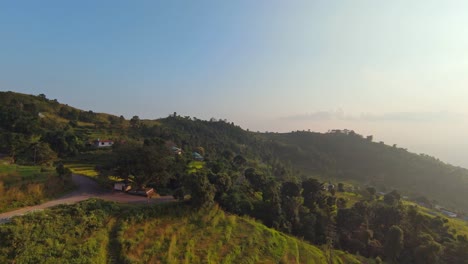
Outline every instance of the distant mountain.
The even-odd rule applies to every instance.
[[[376,187],[378,191],[386,192],[396,189],[413,198],[426,197],[434,203],[439,203],[445,206],[461,209],[468,213],[468,169],[449,165],[431,156],[411,153],[405,149],[386,145],[382,143],[373,142],[371,137],[364,137],[351,131],[344,130],[327,133],[295,132],[282,134],[270,133],[261,135],[273,145],[275,155],[281,159],[291,162],[292,166],[299,169],[306,175],[316,174],[335,181],[352,181]]]
[[[334,131],[327,133],[300,132],[284,133],[258,133],[250,132],[224,120],[214,120],[206,121],[187,116],[181,117],[176,114],[156,120],[141,120],[136,116],[129,120],[112,115],[80,110],[47,98],[43,95],[37,96],[8,92],[0,92],[0,153],[9,154],[17,163],[32,163],[34,158],[36,163],[49,162],[53,155],[44,155],[38,159],[35,146],[42,146],[46,151],[48,147],[61,158],[75,155],[89,148],[89,143],[98,138],[124,141],[131,140],[140,141],[151,138],[160,138],[188,151],[202,146],[206,160],[215,160],[221,156],[240,154],[272,176],[279,178],[288,178],[314,176],[324,180],[347,181],[375,187],[378,191],[387,192],[395,189],[414,198],[423,197],[434,203],[468,212],[468,170],[450,165],[430,156],[411,153],[403,149],[371,141],[372,137],[364,137],[348,130]]]

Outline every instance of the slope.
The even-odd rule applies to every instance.
[[[99,200],[89,200],[78,204],[63,206],[13,219],[11,223],[0,225],[0,234],[3,239],[0,243],[0,262],[39,263],[184,263],[326,263],[325,253],[321,249],[294,238],[268,228],[251,219],[226,214],[218,208],[197,212],[182,204],[171,204],[155,206],[125,206]],[[334,263],[360,263],[354,256],[338,251],[334,251]]]

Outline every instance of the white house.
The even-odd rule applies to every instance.
[[[104,140],[96,139],[98,140],[94,141],[94,146],[99,148],[106,147],[111,147],[114,143],[114,141],[110,140]]]

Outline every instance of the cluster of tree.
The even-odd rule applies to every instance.
[[[91,136],[95,134],[112,134],[115,129],[119,128],[120,135],[125,135],[125,130],[121,130],[125,122],[125,118],[95,113],[91,111],[82,111],[59,103],[55,100],[50,100],[43,94],[36,96],[7,92],[0,92],[0,153],[9,155],[16,164],[34,164],[38,165],[51,164],[58,158],[74,156],[80,152],[87,150],[86,143],[96,139]],[[78,126],[79,121],[88,123],[84,126]],[[93,125],[89,126],[90,121]]]

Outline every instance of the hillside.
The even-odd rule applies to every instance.
[[[131,189],[154,188],[159,193],[172,196],[188,206],[182,212],[173,208],[170,213],[162,209],[133,211],[129,208],[101,204],[104,208],[80,220],[91,225],[76,229],[71,224],[69,237],[97,237],[84,246],[71,249],[68,258],[95,258],[92,262],[103,261],[106,257],[130,262],[141,258],[151,261],[170,262],[166,259],[202,261],[201,256],[208,256],[215,262],[231,256],[222,247],[229,246],[229,252],[245,251],[246,258],[257,261],[275,256],[272,261],[291,262],[290,257],[301,262],[306,250],[300,246],[291,254],[291,241],[281,239],[245,218],[231,222],[232,215],[251,217],[273,229],[305,240],[321,248],[334,248],[380,261],[401,261],[405,263],[428,263],[429,259],[444,263],[462,263],[466,258],[468,240],[463,222],[449,221],[444,215],[422,209],[405,200],[404,195],[410,195],[412,200],[462,209],[466,208],[466,170],[448,165],[428,156],[412,154],[403,149],[378,143],[347,130],[326,133],[296,132],[283,134],[250,132],[224,120],[200,120],[194,117],[173,115],[157,120],[141,120],[135,115],[130,121],[120,117],[107,116],[108,122],[100,122],[105,115],[77,110],[79,116],[70,117],[53,109],[69,107],[40,96],[29,96],[6,93],[8,98],[0,113],[0,151],[15,165],[40,165],[45,172],[54,164],[58,172],[69,168],[77,173],[85,173],[108,187],[116,181],[124,181]],[[62,212],[65,220],[96,209],[88,205]],[[90,143],[98,137],[113,140],[113,146],[99,148]],[[255,238],[226,235],[238,226]],[[192,212],[200,212],[213,218],[200,221],[192,217]],[[42,107],[41,112],[21,101],[23,97]],[[282,246],[279,254],[264,246],[271,243]],[[163,259],[154,259],[153,251],[164,252]],[[205,235],[218,234],[220,227],[223,234],[205,241]],[[210,208],[219,213],[218,207],[231,215],[211,214]],[[109,253],[96,245],[111,244]],[[18,255],[14,251],[19,249],[6,246],[6,250],[12,250],[7,256]],[[45,240],[54,238],[54,233],[44,235]],[[209,244],[210,250],[202,251],[204,244]],[[114,216],[109,210],[123,213]],[[176,248],[180,241],[184,249]],[[213,240],[225,242],[213,244]]]
[[[280,159],[291,162],[292,166],[299,169],[306,175],[314,174],[321,175],[324,180],[331,179],[335,181],[352,181],[374,187],[383,192],[387,192],[396,189],[413,198],[426,197],[434,204],[441,204],[445,206],[468,212],[468,170],[463,168],[450,165],[428,155],[411,153],[405,149],[386,145],[382,143],[373,142],[371,137],[365,138],[351,131],[334,131],[330,133],[297,132],[281,134],[270,133],[262,135],[274,146],[273,151]]]
[[[323,263],[327,261],[325,253],[319,248],[266,227],[251,219],[227,214],[216,208],[206,211],[197,212],[182,204],[173,204],[137,207],[120,205],[99,200],[90,200],[74,205],[62,206],[16,218],[11,223],[0,225],[0,236],[5,239],[0,240],[0,263],[178,263]],[[338,251],[333,252],[334,263],[360,263],[360,261],[351,255]]]
[[[347,130],[325,133],[301,132],[283,133],[255,133],[246,131],[232,123],[222,120],[205,121],[190,117],[171,116],[157,120],[141,120],[136,116],[130,120],[115,116],[76,109],[53,100],[47,99],[45,95],[36,96],[7,92],[0,92],[0,153],[8,154],[18,163],[29,165],[48,163],[57,159],[54,155],[63,158],[77,155],[88,151],[87,144],[98,138],[122,141],[143,141],[144,139],[157,138],[172,142],[187,152],[203,146],[206,160],[216,160],[222,156],[240,154],[265,174],[284,179],[313,176],[323,180],[346,181],[366,186],[372,186],[385,193],[395,188],[413,199],[422,197],[432,202],[455,210],[468,212],[468,170],[450,165],[430,156],[411,153],[402,148],[372,141],[372,137],[365,137]]]

